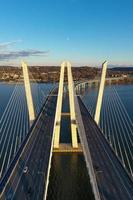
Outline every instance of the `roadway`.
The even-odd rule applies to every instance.
[[[101,200],[132,200],[133,198],[133,181],[132,179],[116,156],[114,152],[105,138],[103,134],[94,121],[90,115],[87,109],[80,98],[78,96],[78,101],[84,127],[86,138],[82,141],[87,140],[87,143],[83,142],[84,143],[83,145],[87,144],[87,148],[88,148],[91,155],[92,164],[94,169],[97,184]]]
[[[8,178],[7,182],[4,186],[4,178],[3,180],[3,184],[1,181],[1,186],[2,190],[0,198],[2,200],[39,200],[43,199],[47,183],[47,177],[48,173],[49,161],[51,150],[53,131],[56,103],[57,99],[56,95],[50,96],[49,96],[47,101],[36,121],[28,139],[22,151],[12,172]],[[9,174],[7,172],[6,176]]]

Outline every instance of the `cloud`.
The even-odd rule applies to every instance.
[[[14,41],[2,43],[0,43],[0,50],[3,49],[4,49],[10,46],[11,45],[15,44],[22,41],[23,40],[16,40]]]
[[[7,60],[20,58],[34,56],[42,56],[47,55],[49,51],[44,51],[36,50],[30,49],[32,50],[27,50],[13,51],[0,52],[0,61],[6,60],[7,62]]]
[[[23,40],[16,40],[12,41],[3,43],[0,43],[0,61],[6,61],[15,60],[15,59],[33,56],[45,56],[47,55],[49,51],[44,51],[32,49],[24,50],[12,50],[7,47],[11,47],[10,46],[22,41]]]

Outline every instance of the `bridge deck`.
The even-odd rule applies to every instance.
[[[80,143],[78,144],[78,148],[73,148],[71,144],[65,143],[60,143],[59,146],[60,147],[56,149],[55,147],[53,150],[53,152],[56,153],[81,153],[82,152],[82,148]]]
[[[1,183],[1,190],[3,186],[4,188],[5,180],[5,179],[9,179],[3,190],[0,197],[1,200],[9,199],[26,200],[26,199],[39,200],[43,199],[43,197],[45,190],[46,186],[47,176],[51,147],[52,137],[54,122],[56,103],[57,97],[55,96],[50,96],[37,119],[28,139],[28,141],[25,145],[17,161],[17,163],[11,175],[9,174],[7,173]],[[10,177],[6,177],[9,176],[10,175]]]
[[[103,135],[101,131],[91,117],[88,111],[84,105],[81,99],[78,97],[79,106],[85,131],[87,143],[91,156],[93,166],[100,195],[101,199],[104,200],[132,200],[133,198],[133,182],[116,156],[106,140]]]

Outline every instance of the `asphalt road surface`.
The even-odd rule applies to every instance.
[[[133,181],[124,168],[121,163],[118,159],[108,143],[105,138],[103,134],[94,121],[90,115],[88,111],[81,100],[78,96],[78,100],[81,113],[84,126],[85,130],[88,147],[90,151],[91,156],[94,169],[98,186],[99,192],[102,200],[133,200]]]
[[[8,181],[0,199],[3,200],[42,200],[44,194],[46,183],[49,160],[52,138],[54,122],[57,97],[52,95],[48,98],[47,102],[42,111],[36,122],[34,127],[31,133],[31,137],[30,137],[24,150],[18,160],[18,162],[13,172]]]

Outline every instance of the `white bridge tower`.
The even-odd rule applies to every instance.
[[[22,67],[23,71],[24,83],[26,95],[27,104],[29,115],[30,125],[30,127],[35,119],[35,114],[33,102],[31,90],[30,82],[29,78],[28,67],[26,63],[22,61]]]
[[[77,130],[76,119],[75,109],[74,98],[75,93],[74,90],[74,86],[70,62],[63,62],[61,65],[61,69],[59,85],[58,96],[57,100],[56,113],[55,118],[54,135],[54,148],[59,148],[60,135],[61,119],[62,106],[63,96],[64,75],[65,67],[67,68],[68,84],[69,100],[70,110],[71,128],[72,147],[74,148],[78,148]]]
[[[102,73],[100,83],[98,95],[97,100],[96,109],[94,119],[98,125],[99,123],[101,110],[103,95],[105,82],[107,67],[107,61],[105,61],[102,65]]]

